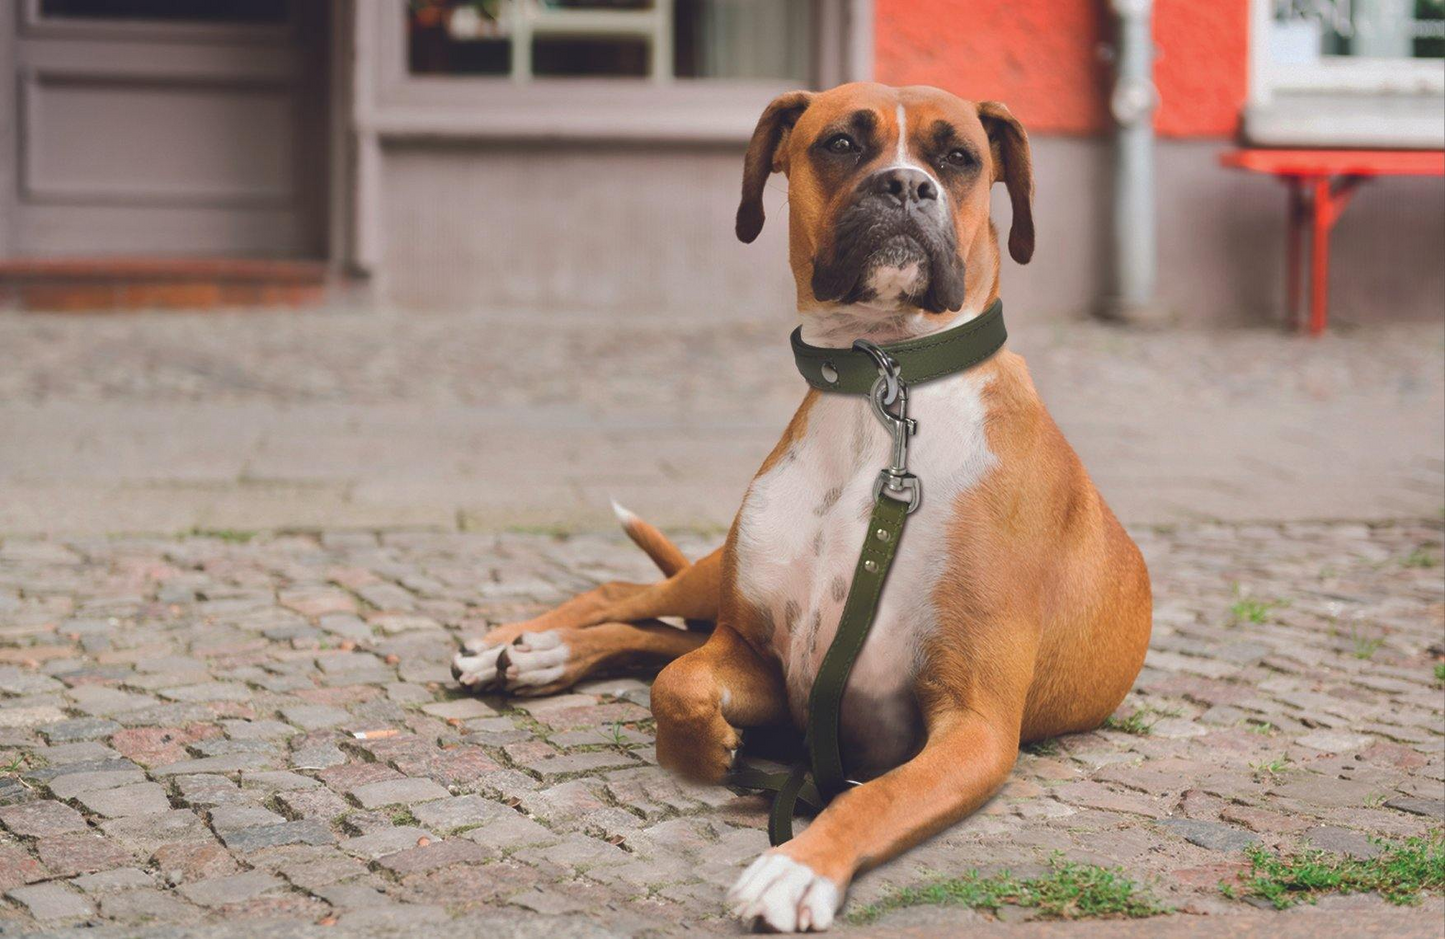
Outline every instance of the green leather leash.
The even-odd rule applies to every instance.
[[[875,413],[892,434],[892,461],[874,483],[874,507],[834,639],[825,654],[811,689],[805,743],[808,757],[785,773],[770,773],[746,767],[734,772],[728,781],[735,786],[776,792],[769,820],[769,840],[774,847],[791,839],[793,818],[800,802],[817,811],[855,781],[846,779],[839,742],[841,707],[848,677],[871,628],[908,516],[921,505],[922,484],[907,468],[907,447],[918,426],[907,415],[908,387],[962,371],[992,356],[1006,341],[1001,302],[996,300],[984,313],[970,322],[935,335],[882,347],[860,339],[850,350],[808,346],[797,329],[791,339],[797,367],[809,384],[823,391],[867,395]]]

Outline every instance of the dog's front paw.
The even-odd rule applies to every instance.
[[[726,895],[734,914],[754,928],[780,932],[824,931],[830,926],[844,899],[844,890],[838,883],[817,873],[810,867],[774,849],[762,855],[749,866]]]

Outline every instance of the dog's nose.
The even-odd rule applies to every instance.
[[[869,179],[870,187],[874,194],[891,198],[897,201],[899,205],[918,204],[935,201],[938,197],[937,185],[929,175],[918,169],[901,167],[879,171]]]

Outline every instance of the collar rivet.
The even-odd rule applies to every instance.
[[[821,367],[820,371],[824,379],[830,384],[836,384],[839,377],[838,372],[831,362],[825,362]]]

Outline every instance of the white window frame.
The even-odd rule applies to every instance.
[[[673,36],[673,4],[656,1],[650,9],[596,10],[582,8],[566,9],[549,9],[534,0],[519,0],[511,5],[510,18],[511,77],[515,81],[527,81],[533,78],[532,39],[552,35],[563,35],[569,37],[644,38],[648,46],[648,78],[654,82],[666,82],[672,80]]]
[[[359,59],[373,63],[357,80],[356,122],[360,130],[386,138],[671,140],[681,142],[726,142],[747,140],[762,105],[773,95],[798,87],[798,82],[718,79],[675,79],[654,75],[652,80],[629,78],[539,78],[518,82],[514,76],[428,76],[409,73],[403,19],[398,5],[386,0],[358,0],[355,39]],[[825,87],[845,81],[872,78],[872,0],[814,0],[816,38],[812,85]],[[653,51],[671,58],[671,45]]]
[[[1249,39],[1249,82],[1250,104],[1255,107],[1268,107],[1280,92],[1329,93],[1368,95],[1445,95],[1445,59],[1387,59],[1344,56],[1325,56],[1318,62],[1306,64],[1284,64],[1273,62],[1270,53],[1270,35],[1273,19],[1273,0],[1251,0]]]

